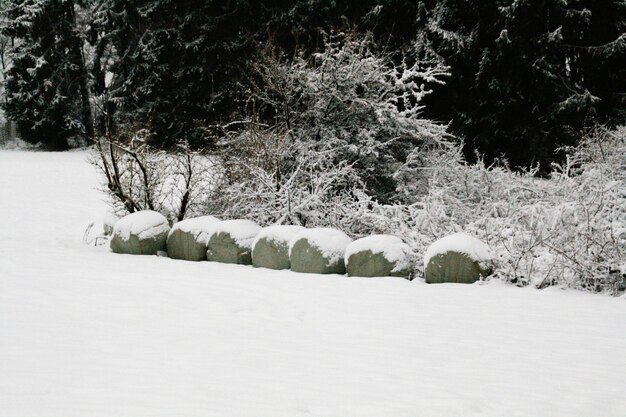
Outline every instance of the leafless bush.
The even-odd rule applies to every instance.
[[[153,148],[148,143],[148,130],[139,130],[126,135],[120,135],[115,140],[101,138],[97,140],[92,162],[103,175],[105,189],[109,196],[113,210],[116,214],[121,215],[141,210],[154,210],[162,213],[171,221],[178,221],[201,213],[205,206],[205,201],[210,196],[220,179],[215,160],[211,157],[200,152],[191,150],[185,143],[181,143],[174,149],[167,152]]]

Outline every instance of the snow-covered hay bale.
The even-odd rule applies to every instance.
[[[159,213],[154,211],[146,210],[132,213],[118,220],[115,224],[110,245],[112,251],[118,253],[144,255],[155,255],[159,251],[165,251],[167,235],[170,229],[167,219]]]
[[[425,278],[427,283],[443,283],[447,282],[462,283],[472,283],[491,274],[490,264],[493,258],[490,248],[480,240],[463,233],[458,233],[436,240],[427,250],[424,258]]]
[[[261,229],[257,223],[248,220],[227,220],[212,224],[210,228],[206,254],[207,260],[216,262],[252,265],[251,250],[254,239]]]
[[[119,217],[118,217],[112,213],[106,213],[104,217],[103,218],[103,232],[105,236],[109,236],[112,235],[115,223],[119,220]]]
[[[263,228],[256,237],[252,245],[252,262],[255,267],[261,267],[278,270],[286,269],[290,269],[289,250],[289,244],[293,237],[305,228],[301,226],[291,225],[276,225]]]
[[[202,216],[196,218],[186,219],[174,224],[167,237],[167,249],[169,258],[193,261],[199,261],[206,260],[208,234],[210,230],[210,226],[220,220],[212,216]]]
[[[410,247],[399,238],[394,236],[378,234],[356,240],[347,246],[345,255],[346,263],[346,268],[348,276],[367,277],[383,277],[387,276],[402,277],[409,277],[411,271],[410,254]]]
[[[346,248],[353,240],[342,231],[330,228],[315,228],[313,229],[306,229],[296,234],[290,243],[290,258],[291,270],[297,272],[327,274],[335,273],[338,274],[345,274],[345,268],[344,257]]]

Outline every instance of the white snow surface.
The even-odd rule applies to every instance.
[[[404,270],[410,267],[410,247],[399,238],[395,236],[382,234],[377,234],[355,240],[346,247],[345,255],[346,267],[350,256],[356,253],[370,251],[374,254],[382,254],[390,263],[397,263],[392,272]]]
[[[328,259],[328,265],[335,265],[340,259],[344,257],[346,248],[353,240],[341,230],[330,228],[313,228],[309,229],[305,229],[295,235],[290,242],[289,250],[290,256],[292,249],[296,242],[302,239],[306,239],[310,244],[320,250],[324,257]]]
[[[277,271],[213,262],[183,262],[155,256],[116,255],[105,246],[86,246],[82,241],[83,229],[106,209],[93,168],[86,161],[86,152],[55,153],[0,150],[0,417],[220,416],[225,417],[451,417],[626,416],[626,300],[553,288],[545,290],[507,286],[495,280],[485,284],[428,284],[397,278],[361,279]]]
[[[426,267],[432,257],[448,252],[453,251],[465,254],[475,261],[483,263],[488,262],[494,258],[491,250],[488,245],[476,238],[465,233],[455,233],[439,239],[429,246],[424,256],[424,267]]]
[[[115,224],[113,230],[113,235],[118,236],[124,240],[128,240],[131,235],[135,235],[142,239],[147,239],[160,234],[170,229],[167,219],[161,214],[155,211],[148,210],[144,210],[129,214],[119,219]]]
[[[269,241],[272,241],[289,245],[294,236],[305,229],[304,227],[296,225],[271,225],[263,228],[256,236],[252,244],[252,248],[255,247],[257,242],[261,239],[265,239]]]
[[[242,219],[236,219],[234,220],[226,220],[214,223],[209,226],[207,237],[207,241],[213,234],[220,233],[228,233],[240,247],[247,248],[251,248],[253,240],[262,228],[254,221]]]
[[[208,239],[208,235],[211,230],[211,226],[220,221],[219,219],[213,216],[207,215],[194,218],[185,219],[173,225],[168,235],[170,235],[177,230],[194,235],[195,239],[198,243],[206,243]]]

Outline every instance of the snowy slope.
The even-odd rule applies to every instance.
[[[86,225],[106,212],[102,197],[95,189],[96,177],[83,152],[51,153],[0,151],[0,388],[0,417],[194,416],[271,417],[325,416],[332,417],[540,416],[623,417],[626,413],[626,300],[553,289],[542,291],[500,285],[429,285],[397,279],[363,279],[302,274],[204,262],[198,263],[109,253],[105,247],[86,246],[80,241]]]

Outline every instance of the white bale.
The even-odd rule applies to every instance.
[[[116,222],[113,231],[111,242],[111,247],[112,251],[118,253],[155,255],[160,251],[166,251],[166,241],[168,233],[170,229],[167,219],[161,214],[157,212],[149,210],[144,210],[127,215]]]
[[[290,244],[290,256],[291,270],[298,272],[327,274],[332,273],[345,274],[345,269],[344,255],[346,248],[353,240],[343,232],[339,230],[331,228],[314,228],[304,230],[295,235]]]

